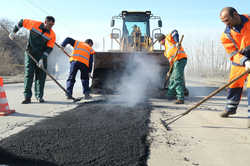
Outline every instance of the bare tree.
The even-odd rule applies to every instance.
[[[0,44],[0,75],[13,75],[18,74],[23,72],[24,56],[23,57],[24,51],[24,50],[27,40],[27,32],[25,31],[20,31],[15,39],[15,41],[11,41],[8,36],[9,34],[1,27],[3,26],[10,32],[12,31],[15,24],[12,22],[6,19],[2,19],[0,22],[1,26],[0,27],[0,39],[1,37]],[[18,47],[17,44],[22,46],[22,48]]]

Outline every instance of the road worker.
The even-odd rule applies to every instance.
[[[73,89],[76,80],[75,80],[78,70],[80,70],[81,74],[81,80],[83,89],[83,93],[86,100],[87,99],[91,98],[90,94],[89,81],[89,77],[92,70],[93,60],[93,56],[95,52],[92,47],[94,42],[90,39],[85,40],[85,42],[78,41],[68,37],[63,42],[61,47],[65,47],[68,43],[69,44],[74,48],[72,56],[70,58],[70,70],[68,78],[66,83],[68,95],[67,96],[68,99],[72,99]]]
[[[167,97],[169,100],[176,99],[175,104],[184,104],[185,81],[184,76],[184,69],[186,65],[187,61],[187,56],[182,47],[181,45],[180,48],[176,56],[177,47],[179,43],[179,35],[177,30],[173,30],[171,33],[166,36],[162,34],[162,35],[159,36],[158,40],[161,44],[165,46],[165,50],[164,54],[168,59],[170,63],[170,65],[173,65],[173,69],[170,78],[168,86]]]
[[[222,22],[227,26],[221,37],[222,43],[226,51],[229,55],[229,57],[232,63],[231,68],[229,82],[235,78],[240,75],[245,71],[250,69],[250,17],[245,14],[241,15],[232,7],[226,7],[221,10],[220,14],[220,18]],[[248,79],[247,85],[248,103],[248,109],[250,109],[250,78],[248,74],[247,74],[229,86],[226,106],[225,110],[221,113],[221,117],[227,117],[230,115],[235,114],[240,101],[243,89],[244,83]]]
[[[45,102],[43,98],[44,94],[44,89],[46,77],[46,73],[39,68],[47,69],[47,57],[51,52],[55,44],[56,36],[52,28],[55,22],[55,18],[51,16],[47,16],[44,23],[43,22],[26,19],[21,19],[10,34],[9,33],[9,37],[12,41],[15,37],[16,32],[17,33],[19,29],[23,27],[31,31],[30,32],[27,47],[25,53],[25,65],[24,88],[24,101],[22,101],[22,104],[26,104],[31,103],[32,92],[31,87],[32,89],[33,78],[35,73],[35,88],[34,86],[36,100],[41,103]],[[39,66],[36,66],[36,64],[29,55],[33,56],[39,63]]]

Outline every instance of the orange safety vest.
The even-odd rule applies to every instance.
[[[47,41],[47,44],[46,45],[51,48],[53,48],[55,43],[56,37],[56,36],[53,30],[51,29],[48,34],[48,32],[42,33],[42,30],[39,28],[43,23],[39,21],[36,21],[27,19],[23,19],[23,27],[27,29],[36,33],[37,34],[41,35],[41,37],[45,40],[43,41]]]
[[[221,38],[222,43],[226,51],[229,55],[231,62],[232,60],[232,65],[241,66],[243,66],[243,62],[248,58],[237,52],[242,49],[243,49],[247,46],[250,45],[250,25],[249,16],[247,15],[242,15],[247,19],[246,21],[243,26],[243,27],[239,33],[231,29],[227,28],[222,35]]]
[[[165,55],[168,59],[170,63],[171,64],[175,63],[174,62],[183,58],[187,58],[187,56],[182,46],[180,48],[177,54],[177,56],[176,53],[177,49],[176,43],[173,38],[170,34],[168,34],[165,39],[165,46],[164,57]],[[174,56],[176,55],[176,57]]]
[[[232,64],[230,72],[230,76],[229,81],[233,80],[235,78],[244,72],[245,72],[245,67],[244,69],[243,62],[248,58],[237,52],[240,50],[244,48],[249,45],[250,45],[250,25],[249,16],[247,15],[243,15],[244,18],[243,22],[243,26],[240,32],[237,32],[227,27],[223,34],[222,33],[221,40],[223,45],[226,51],[229,55],[229,57],[232,62]],[[242,88],[244,85],[246,78],[248,77],[247,87],[250,88],[250,75],[246,74],[246,75],[242,77],[229,86],[229,88]]]
[[[87,43],[81,42],[76,40],[74,44],[74,48],[72,56],[70,57],[70,61],[78,61],[85,64],[88,68],[89,67],[89,63],[90,55],[96,54],[95,53],[95,52]]]

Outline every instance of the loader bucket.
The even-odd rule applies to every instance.
[[[112,93],[116,92],[120,85],[122,80],[121,81],[122,77],[126,74],[129,75],[137,67],[137,63],[135,63],[134,59],[140,57],[140,60],[145,61],[143,60],[151,61],[155,63],[157,63],[157,67],[159,64],[160,72],[155,73],[155,75],[160,75],[160,79],[164,79],[158,81],[159,83],[156,88],[163,88],[164,81],[165,75],[169,69],[169,64],[168,60],[164,56],[162,51],[154,52],[113,52],[109,51],[111,52],[96,52],[94,59],[94,71],[92,84],[92,88],[95,89],[101,89],[106,91],[104,92],[108,92]],[[151,67],[153,72],[155,67],[148,65],[149,70]],[[133,70],[128,70],[131,69]]]

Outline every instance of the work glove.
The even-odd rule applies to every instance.
[[[239,51],[239,53],[249,58],[250,58],[250,45],[248,46],[243,49]]]
[[[249,71],[248,70],[250,71],[250,60],[247,60],[245,63],[245,70]]]
[[[41,58],[38,63],[38,67],[40,68],[44,68],[43,62],[43,58]]]
[[[181,46],[179,42],[177,42],[176,45],[177,48],[181,48],[179,47]]]
[[[16,39],[15,38],[15,34],[16,33],[12,32],[9,34],[9,38],[12,40]]]
[[[93,79],[92,78],[92,77],[91,73],[88,73],[89,78]]]

